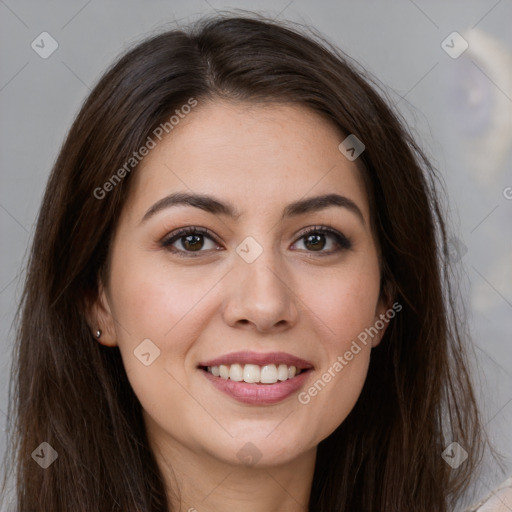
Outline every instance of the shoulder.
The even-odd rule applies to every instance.
[[[466,510],[466,512],[508,512],[512,511],[512,476],[495,489],[483,500]]]

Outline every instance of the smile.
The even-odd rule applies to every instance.
[[[283,364],[276,365],[272,364],[261,366],[253,364],[247,364],[243,365],[236,363],[229,365],[210,366],[205,369],[214,376],[227,380],[239,382],[266,384],[273,384],[279,381],[283,382],[294,377],[304,370],[299,370],[294,366],[290,366]]]
[[[269,405],[282,401],[301,389],[313,368],[311,363],[295,356],[281,352],[261,354],[252,352],[238,352],[225,355],[218,358],[200,363],[198,367],[211,384],[218,390],[240,402],[255,405]]]

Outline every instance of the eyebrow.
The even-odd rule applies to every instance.
[[[165,209],[175,206],[183,205],[195,207],[212,214],[226,216],[235,220],[240,218],[243,215],[230,203],[221,201],[211,196],[207,195],[183,192],[176,192],[161,199],[151,206],[146,212],[142,219],[141,224],[157,213]],[[284,208],[281,219],[297,216],[322,210],[335,206],[345,208],[356,215],[365,226],[364,216],[358,206],[350,199],[341,195],[333,193],[300,200],[291,203]]]

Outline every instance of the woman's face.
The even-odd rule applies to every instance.
[[[369,205],[359,168],[337,149],[344,136],[319,115],[299,105],[255,105],[221,102],[201,103],[149,152],[135,172],[133,187],[116,229],[110,256],[110,272],[95,310],[98,324],[103,331],[102,344],[118,345],[130,383],[142,406],[150,440],[161,450],[185,450],[232,464],[253,463],[272,465],[288,462],[313,449],[342,423],[358,400],[367,372],[372,347],[378,343],[386,327],[373,336],[364,335],[387,309],[379,299],[380,274],[376,247],[370,228]],[[180,202],[175,194],[190,196],[189,202]],[[196,226],[195,235],[178,231]]]

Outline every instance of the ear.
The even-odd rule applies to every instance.
[[[98,293],[96,298],[86,300],[86,304],[85,311],[87,322],[91,330],[93,336],[100,344],[111,347],[117,346],[117,338],[114,326],[114,321],[108,298],[108,294],[100,279],[98,286]],[[97,338],[97,331],[101,331],[101,336]]]
[[[390,323],[396,314],[396,312],[401,310],[401,305],[396,306],[399,303],[394,303],[395,290],[393,285],[389,281],[382,287],[380,296],[376,307],[374,321],[374,327],[379,331],[372,339],[371,344],[373,348],[379,345]]]

